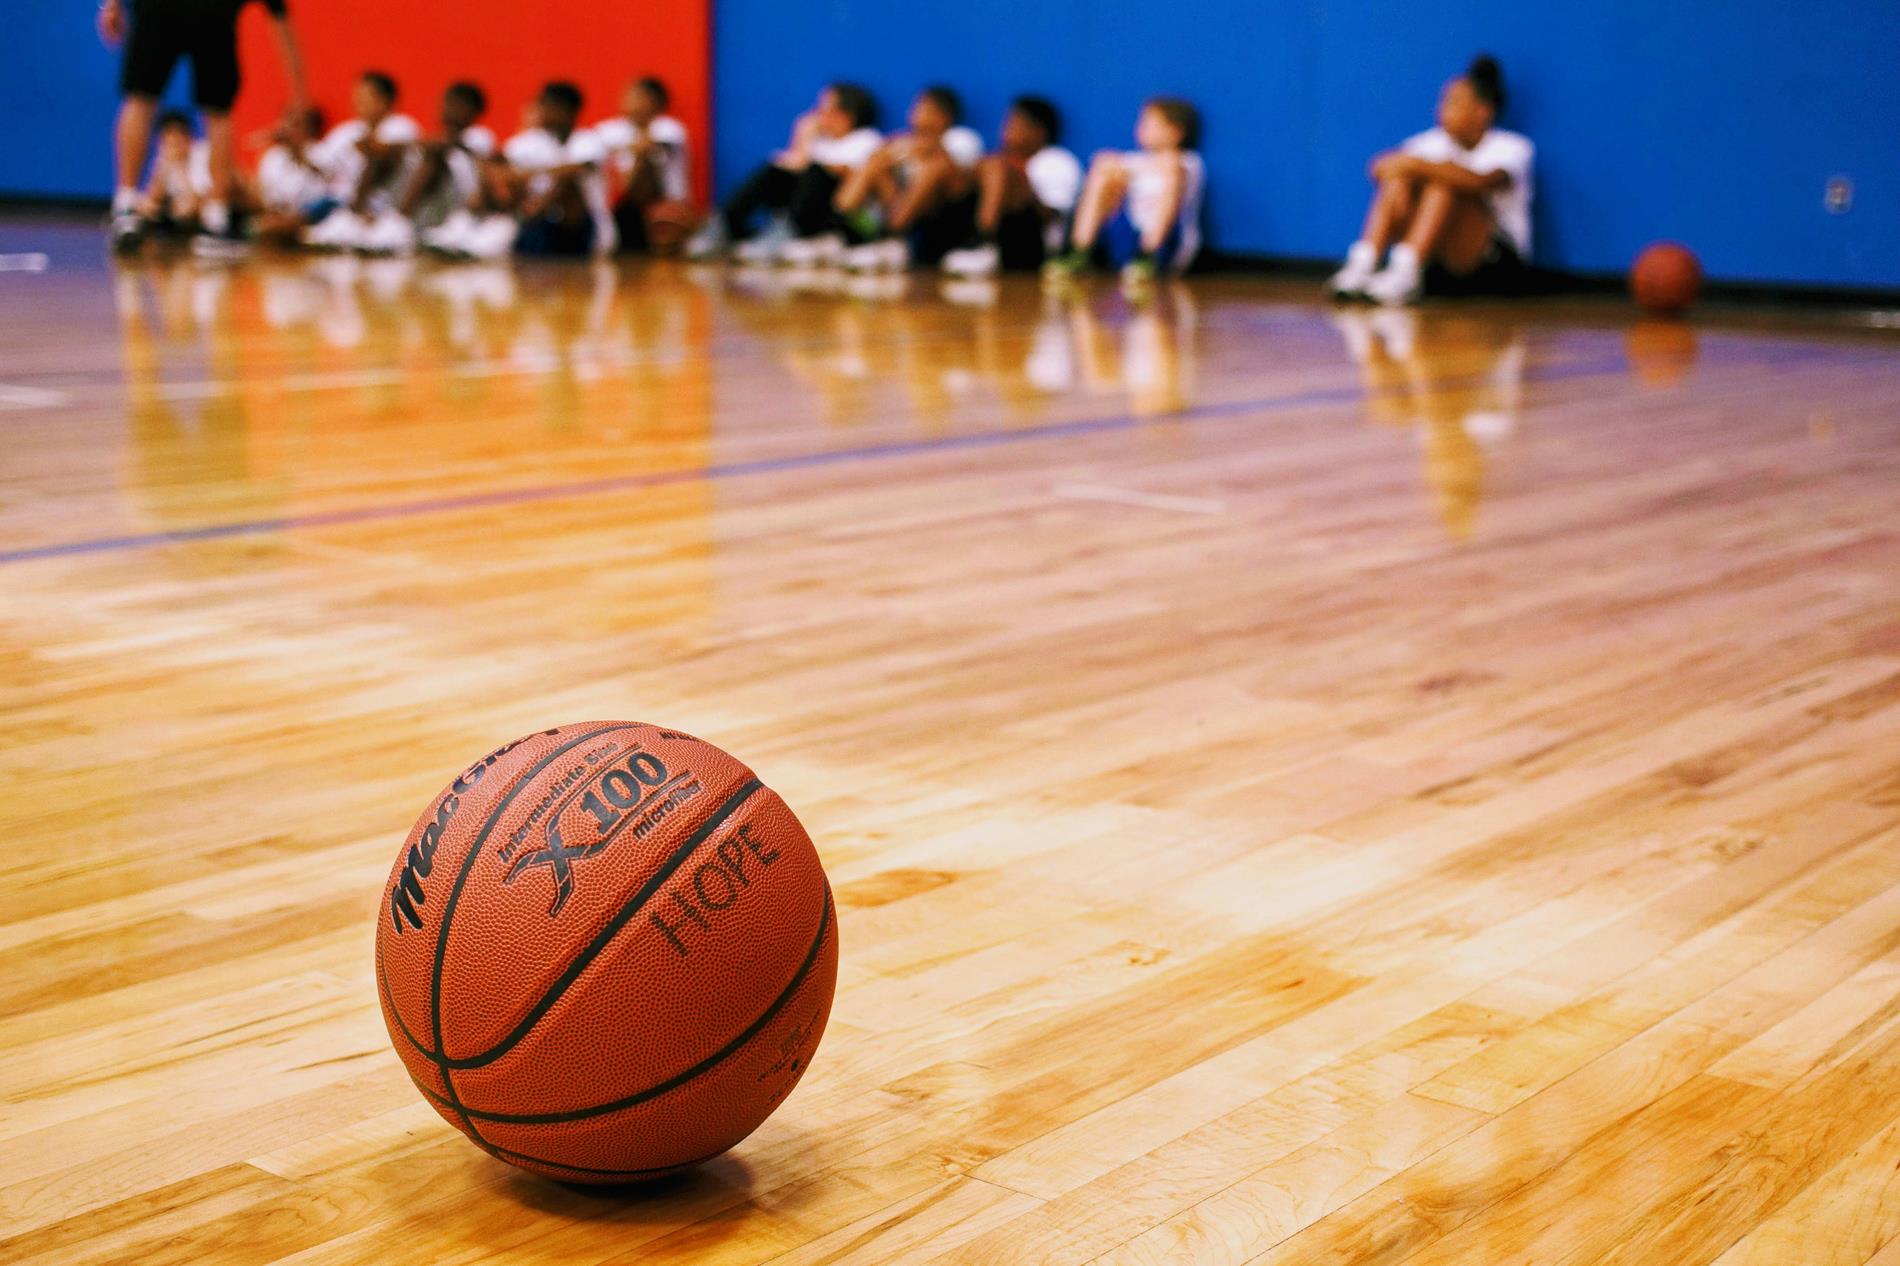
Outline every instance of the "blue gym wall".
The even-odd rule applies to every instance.
[[[893,118],[922,81],[944,78],[964,90],[975,123],[991,134],[1009,94],[1039,89],[1065,106],[1075,149],[1125,144],[1138,101],[1151,91],[1183,92],[1203,106],[1211,178],[1209,225],[1214,246],[1235,253],[1326,258],[1341,252],[1363,211],[1365,157],[1428,122],[1437,85],[1480,47],[1499,54],[1515,94],[1507,121],[1539,142],[1538,257],[1548,265],[1581,272],[1618,272],[1645,241],[1675,236],[1696,246],[1713,276],[1735,281],[1900,287],[1900,9],[1892,0],[1544,0],[1476,0],[1437,7],[1396,0],[1184,0],[1142,6],[1095,0],[916,0],[898,4],[848,0],[715,0],[715,156],[718,185],[727,189],[783,135],[820,80],[851,75],[869,83]],[[0,195],[105,196],[117,57],[99,44],[85,0],[13,0],[0,61],[0,117],[15,122],[15,143],[0,146]],[[1833,216],[1823,208],[1824,181],[1836,172],[1854,179],[1853,210]]]
[[[1366,157],[1430,123],[1438,85],[1481,48],[1500,56],[1513,97],[1505,121],[1539,143],[1537,257],[1548,266],[1585,273],[1619,272],[1645,242],[1676,237],[1696,247],[1711,275],[1728,280],[1835,286],[1900,287],[1900,4],[1889,0],[1478,0],[1426,6],[1411,0],[1181,0],[1143,5],[1087,0],[804,0],[714,0],[715,180],[727,190],[774,145],[825,77],[858,78],[876,91],[890,123],[922,82],[943,79],[964,92],[973,123],[990,136],[1011,93],[1040,90],[1065,108],[1071,148],[1124,147],[1142,96],[1166,91],[1191,97],[1204,111],[1211,244],[1226,252],[1325,259],[1343,252],[1364,211]],[[1824,184],[1833,173],[1853,178],[1853,209],[1839,216],[1824,209]]]

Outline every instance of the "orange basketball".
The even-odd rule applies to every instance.
[[[1638,305],[1647,312],[1660,315],[1679,313],[1693,304],[1699,295],[1702,282],[1702,272],[1697,256],[1681,244],[1667,242],[1650,245],[1639,254],[1632,267],[1629,280],[1631,292]]]
[[[503,746],[465,769],[418,818],[391,872],[377,924],[377,972],[385,1023],[413,1081],[440,1113],[489,1153],[532,1172],[577,1183],[618,1183],[656,1177],[717,1155],[749,1135],[799,1082],[825,1029],[835,986],[838,941],[829,885],[810,839],[788,806],[733,756],[693,736],[638,722],[589,722],[539,732]]]

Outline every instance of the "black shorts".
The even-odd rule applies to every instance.
[[[977,196],[973,193],[945,202],[915,223],[908,234],[913,261],[922,266],[935,266],[950,251],[968,245],[974,236]]]
[[[1464,274],[1453,273],[1435,262],[1427,266],[1423,279],[1425,293],[1432,296],[1451,297],[1507,296],[1524,294],[1529,288],[1530,271],[1513,242],[1496,228],[1477,267]]]
[[[1047,222],[1041,210],[1034,205],[1014,211],[1004,212],[998,219],[995,238],[1001,268],[1010,271],[1035,271],[1041,267],[1046,258]]]
[[[234,102],[240,82],[236,25],[244,0],[137,0],[130,6],[129,25],[122,62],[120,83],[122,95],[161,96],[179,60],[188,57],[192,64],[193,100],[203,111],[226,112]],[[281,14],[283,5],[267,1],[267,7]]]

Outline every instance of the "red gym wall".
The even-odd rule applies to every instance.
[[[441,93],[452,80],[467,78],[481,85],[490,100],[484,123],[504,139],[518,129],[522,110],[546,80],[573,80],[586,96],[582,121],[590,123],[617,111],[620,94],[630,79],[648,72],[662,77],[673,95],[672,112],[689,127],[693,141],[695,188],[703,202],[710,180],[710,0],[648,0],[644,2],[465,0],[458,5],[391,4],[386,0],[291,0],[289,10],[305,59],[312,95],[331,125],[349,116],[351,83],[362,69],[387,70],[400,84],[399,109],[432,130],[436,124]],[[269,127],[286,98],[286,82],[262,6],[247,6],[241,28],[244,86],[234,112],[240,139]]]

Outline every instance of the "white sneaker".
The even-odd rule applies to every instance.
[[[477,219],[468,209],[457,209],[449,214],[440,224],[420,231],[418,236],[420,244],[424,249],[447,255],[460,256],[467,254],[466,241],[469,233],[476,227]]]
[[[843,267],[850,271],[862,273],[903,272],[909,267],[909,252],[907,244],[901,239],[886,239],[849,248],[842,253],[841,260]]]
[[[464,246],[471,257],[481,260],[498,260],[506,257],[512,252],[520,226],[511,216],[497,213],[482,217],[464,238]]]
[[[999,271],[1000,263],[998,251],[994,245],[984,245],[948,252],[942,260],[942,269],[952,276],[974,278],[992,277]]]
[[[1362,292],[1374,301],[1390,306],[1402,306],[1416,303],[1422,294],[1422,267],[1415,253],[1404,243],[1391,250],[1386,266],[1366,281]]]
[[[787,266],[806,268],[836,267],[845,253],[845,244],[842,237],[836,234],[826,234],[817,236],[794,239],[785,243],[780,253],[779,260]]]
[[[362,217],[346,209],[336,209],[323,220],[307,229],[305,233],[305,244],[313,248],[331,250],[348,250],[357,249],[368,226]]]
[[[684,254],[687,259],[695,261],[709,261],[718,259],[726,253],[727,243],[722,221],[714,215],[684,246]]]
[[[1326,287],[1327,293],[1334,299],[1365,298],[1367,284],[1378,271],[1378,255],[1371,242],[1359,241],[1353,244],[1343,265],[1329,280]]]
[[[769,266],[779,262],[783,242],[768,235],[741,241],[732,252],[734,258],[741,264],[755,266]]]
[[[403,256],[413,255],[416,248],[416,231],[412,221],[393,209],[383,211],[367,224],[359,240],[359,248],[367,253]]]

